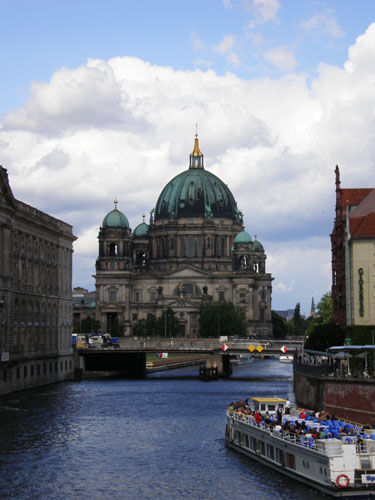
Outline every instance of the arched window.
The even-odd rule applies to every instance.
[[[114,243],[110,243],[109,248],[109,256],[117,256],[118,254],[118,244],[113,242]]]

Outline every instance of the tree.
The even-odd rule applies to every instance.
[[[317,314],[321,323],[324,324],[331,323],[332,321],[332,312],[333,308],[332,301],[332,296],[330,292],[326,292],[322,297],[317,305]]]
[[[302,319],[300,311],[300,303],[297,303],[294,310],[293,321],[294,325],[296,326],[301,323]]]
[[[305,344],[305,349],[309,349],[313,350],[324,351],[330,347],[336,345],[343,345],[345,338],[345,331],[338,325],[331,323],[315,323],[309,336]]]
[[[247,333],[247,324],[245,314],[243,310],[237,307],[231,302],[219,301],[221,302],[215,302],[205,303],[201,306],[199,320],[199,337],[219,337],[220,335],[245,337]]]
[[[115,337],[124,336],[124,325],[121,323],[120,322],[118,318],[115,318],[110,327],[110,332],[109,332],[112,337]]]
[[[286,337],[288,333],[288,326],[286,322],[283,317],[279,315],[274,311],[272,311],[272,318],[273,336],[278,339],[281,339]]]
[[[163,311],[162,315],[158,318],[156,327],[157,331],[157,335],[160,337],[177,337],[181,335],[181,326],[178,318],[174,311],[170,308],[167,308],[167,310]]]
[[[307,328],[308,326],[309,321],[301,316],[300,307],[300,303],[297,303],[294,310],[293,320],[287,322],[288,328],[288,334],[291,336],[304,336]]]
[[[80,322],[80,326],[78,329],[77,327],[73,330],[75,334],[76,333],[96,333],[100,332],[101,326],[100,321],[96,320],[91,316],[84,318]]]
[[[170,308],[165,309],[162,314],[162,315],[157,318],[154,314],[149,314],[146,319],[137,320],[133,327],[133,332],[134,336],[145,337],[178,337],[181,333],[181,326],[178,318],[174,311]]]

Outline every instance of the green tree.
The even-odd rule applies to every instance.
[[[158,319],[156,328],[157,330],[157,335],[160,337],[166,337],[170,338],[173,337],[177,337],[181,335],[181,326],[178,318],[174,311],[170,308],[167,308]]]
[[[288,334],[288,326],[286,322],[283,317],[279,315],[274,311],[272,311],[272,318],[273,336],[278,339],[280,339],[285,338]]]
[[[332,302],[332,297],[330,292],[328,292],[324,294],[320,300],[317,305],[317,314],[321,323],[324,324],[331,323],[332,321],[332,311],[333,307]]]
[[[133,329],[133,335],[141,337],[152,337],[157,336],[157,321],[155,315],[151,314],[148,314],[147,318],[139,320],[134,324]]]
[[[325,351],[329,347],[336,345],[343,345],[345,338],[345,331],[339,326],[332,323],[315,323],[307,340],[305,344],[305,349],[309,349],[321,351]]]
[[[112,337],[117,337],[124,336],[124,325],[121,323],[120,322],[118,318],[115,318],[112,324],[111,325],[111,331],[109,332]]]
[[[301,323],[302,319],[300,311],[300,303],[297,303],[294,310],[293,321],[294,325],[296,326]]]
[[[217,337],[223,335],[244,337],[247,333],[247,324],[245,314],[242,309],[237,307],[232,302],[219,301],[221,302],[212,302],[203,304],[200,310],[199,323],[199,337]]]
[[[96,320],[92,317],[91,316],[84,319],[80,321],[80,327],[76,327],[73,331],[75,332],[73,333],[96,333],[100,332],[101,328],[101,326],[100,321]]]
[[[309,320],[301,316],[300,307],[300,303],[297,303],[294,310],[293,319],[287,322],[288,330],[288,335],[293,336],[304,336],[308,326]]]

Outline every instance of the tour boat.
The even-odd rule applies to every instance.
[[[283,354],[279,356],[279,361],[282,363],[293,363],[294,358],[292,354]]]
[[[238,408],[231,406],[227,409],[226,442],[228,447],[256,460],[269,467],[333,497],[342,498],[375,498],[375,429],[364,429],[361,425],[335,420],[318,421],[316,417],[301,413],[296,409],[288,409],[289,403],[286,399],[275,398],[252,398],[251,412],[243,405]],[[298,423],[298,427],[308,429],[305,435],[295,433],[289,429]],[[319,438],[308,437],[319,431]],[[351,435],[344,434],[343,429],[350,429]],[[277,420],[276,411],[281,412],[281,419]],[[321,438],[325,434],[332,437]]]
[[[254,357],[252,355],[248,354],[238,354],[240,355],[236,355],[230,359],[233,364],[240,365],[252,363],[254,361]]]

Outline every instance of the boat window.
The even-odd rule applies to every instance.
[[[261,411],[266,411],[266,404],[261,404],[260,407],[261,407]]]
[[[263,441],[260,442],[261,446],[261,455],[265,456],[266,455],[266,451],[265,444]]]
[[[250,446],[252,450],[256,451],[257,449],[257,440],[255,438],[251,437],[250,438]]]
[[[267,457],[271,459],[272,460],[276,459],[274,457],[274,447],[270,445],[267,444]]]
[[[249,442],[248,435],[246,434],[244,434],[244,439],[243,443],[246,448],[249,448]]]
[[[286,454],[286,467],[290,468],[295,470],[296,468],[296,463],[295,456],[291,454],[287,453]]]
[[[283,466],[284,466],[284,451],[277,448],[276,449],[276,462],[277,462]]]
[[[271,411],[275,411],[276,407],[274,404],[269,404],[268,406],[268,410]]]

